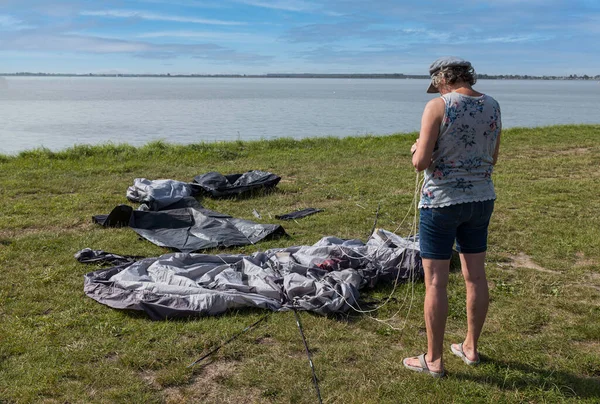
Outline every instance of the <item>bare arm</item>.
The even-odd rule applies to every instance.
[[[434,148],[439,135],[439,129],[444,115],[445,107],[445,101],[441,98],[435,98],[427,103],[422,116],[421,127],[419,138],[410,150],[413,152],[412,161],[414,167],[419,171],[423,171],[430,165]]]

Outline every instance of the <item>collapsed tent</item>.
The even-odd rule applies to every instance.
[[[215,197],[226,197],[239,195],[260,189],[273,189],[282,178],[272,173],[259,170],[253,170],[240,174],[232,174],[226,175],[216,172],[210,172],[196,176],[191,183],[169,179],[151,180],[144,178],[135,178],[132,186],[128,187],[126,194],[128,200],[146,205],[148,210],[160,210],[186,197],[202,193]]]
[[[182,252],[191,252],[209,248],[239,246],[253,244],[268,237],[283,236],[287,234],[281,225],[257,223],[249,220],[241,219],[207,209],[192,197],[183,197],[159,211],[133,210],[132,206],[120,205],[116,207],[107,215],[98,215],[93,217],[93,221],[106,227],[116,227],[129,226],[139,235],[158,246],[172,248]]]
[[[344,240],[333,237],[325,237],[312,246],[301,246],[273,249],[248,255],[216,255],[176,253],[141,260],[86,274],[84,284],[84,292],[93,299],[108,306],[119,309],[143,310],[153,319],[161,319],[199,315],[216,315],[232,309],[251,307],[280,311],[298,309],[324,314],[347,311],[358,301],[360,289],[384,282],[415,280],[423,277],[418,241],[405,239],[384,230],[377,229],[365,244],[359,240]]]
[[[223,175],[217,172],[211,172],[194,177],[194,185],[199,187],[209,194],[214,197],[226,197],[244,194],[262,188],[268,189],[273,188],[278,184],[281,178],[273,173],[258,170],[254,170],[241,174],[237,174]]]

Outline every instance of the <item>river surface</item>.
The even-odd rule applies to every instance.
[[[182,144],[217,141],[334,136],[339,137],[372,134],[379,135],[418,131],[424,104],[434,96],[425,93],[429,80],[401,79],[309,79],[281,78],[122,78],[76,77],[0,77],[0,154],[9,154],[40,147],[58,150],[78,144],[127,143],[140,146],[155,139]],[[481,80],[474,88],[496,98],[501,104],[504,127],[530,127],[574,123],[600,123],[600,83],[593,81]]]

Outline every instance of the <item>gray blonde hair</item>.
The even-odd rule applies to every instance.
[[[445,67],[441,69],[432,76],[432,84],[438,89],[443,82],[447,85],[452,85],[458,82],[465,82],[473,86],[477,81],[477,76],[473,68],[474,67],[452,66],[448,67]]]

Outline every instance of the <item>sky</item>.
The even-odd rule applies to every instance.
[[[567,75],[600,75],[600,0],[421,0],[417,1],[361,0],[136,0],[119,1],[67,0],[0,0],[0,72],[92,73],[159,74],[368,73],[427,74],[429,64],[439,56],[454,55],[471,61],[477,72],[489,74]]]

